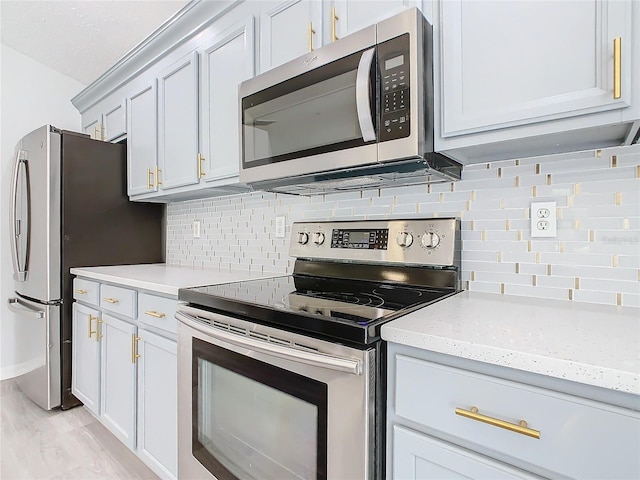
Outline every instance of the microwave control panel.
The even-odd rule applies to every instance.
[[[409,35],[408,33],[377,45],[381,80],[380,84],[381,92],[381,118],[379,132],[381,142],[410,136],[410,100],[409,75],[410,71],[409,52]]]

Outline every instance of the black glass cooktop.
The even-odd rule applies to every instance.
[[[183,289],[179,290],[179,299],[188,302],[193,306],[233,316],[239,316],[248,320],[326,338],[362,345],[373,343],[380,338],[380,328],[385,322],[454,293],[452,289],[435,289],[390,283],[370,281],[337,279],[300,275],[278,277]]]

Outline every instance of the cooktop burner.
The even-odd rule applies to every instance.
[[[180,290],[180,298],[198,306],[230,314],[241,315],[262,323],[285,325],[301,331],[310,331],[331,337],[345,337],[353,341],[368,343],[379,338],[379,326],[399,313],[403,314],[441,298],[453,292],[448,289],[436,289],[367,281],[323,278],[292,275],[278,277],[191,288]]]

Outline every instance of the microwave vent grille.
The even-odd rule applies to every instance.
[[[253,189],[275,192],[310,196],[356,190],[448,182],[459,180],[461,175],[461,166],[445,157],[434,153],[432,159],[414,159],[358,168],[341,170],[259,182],[252,185]]]

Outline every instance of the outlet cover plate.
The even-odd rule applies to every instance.
[[[533,202],[531,205],[530,215],[531,221],[531,238],[555,238],[557,234],[556,202]]]

